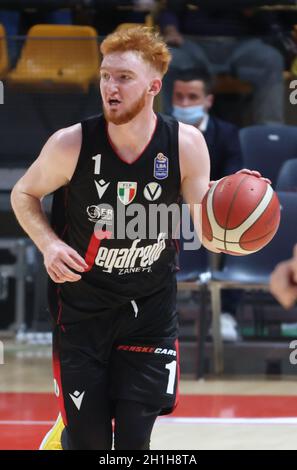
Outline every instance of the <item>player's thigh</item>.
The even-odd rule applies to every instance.
[[[66,425],[68,441],[71,448],[78,449],[111,449],[111,410],[109,396],[108,374],[107,368],[94,357],[91,350],[83,347],[79,347],[61,336],[62,331],[57,330],[54,335],[54,375],[56,383],[56,392],[59,396],[59,405]],[[68,339],[71,337],[70,328],[68,329]]]
[[[161,410],[155,406],[143,403],[136,402],[129,400],[121,400],[115,403],[115,431],[114,442],[115,450],[146,450],[150,448],[150,439],[153,427],[154,424]]]

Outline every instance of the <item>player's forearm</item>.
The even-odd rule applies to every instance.
[[[58,237],[51,227],[47,218],[42,208],[40,200],[15,188],[14,189],[11,194],[11,205],[18,221],[24,230],[33,241],[42,253],[44,252],[45,248],[51,242],[59,239]]]

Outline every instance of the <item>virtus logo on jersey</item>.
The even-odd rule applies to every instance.
[[[162,188],[160,184],[156,182],[151,182],[147,184],[144,189],[144,196],[147,200],[151,201],[155,201],[156,200],[161,196],[162,192]]]
[[[159,259],[162,252],[166,247],[166,233],[160,233],[156,243],[147,245],[142,247],[138,247],[141,239],[134,240],[130,248],[115,248],[109,249],[106,247],[100,247],[96,257],[95,264],[103,269],[104,272],[112,273],[115,269],[119,275],[128,274],[138,272],[151,272],[151,266]]]

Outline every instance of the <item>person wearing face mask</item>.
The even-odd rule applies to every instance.
[[[242,156],[239,139],[238,128],[234,125],[209,114],[214,101],[213,88],[213,81],[212,77],[207,70],[191,70],[180,73],[174,82],[173,93],[173,109],[172,114],[177,120],[187,124],[193,125],[203,133],[205,139],[210,153],[211,169],[211,179],[216,180],[240,170],[243,166]]]
[[[178,120],[186,124],[192,125],[199,129],[203,134],[209,150],[211,167],[210,170],[211,180],[216,180],[240,170],[243,166],[242,157],[238,133],[238,129],[235,125],[217,118],[209,114],[214,101],[214,96],[212,92],[213,84],[212,78],[208,71],[202,70],[191,70],[180,73],[174,82],[173,91],[172,115]],[[222,296],[221,330],[222,338],[226,341],[237,341],[240,337],[238,330],[237,323],[234,317],[241,294],[238,290],[222,290]]]

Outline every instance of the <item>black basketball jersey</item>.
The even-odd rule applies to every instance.
[[[67,284],[73,289],[77,286],[82,296],[84,286],[91,286],[114,298],[135,299],[149,295],[173,279],[175,270],[176,244],[172,237],[173,227],[172,218],[168,217],[167,228],[162,228],[161,217],[153,220],[150,210],[157,207],[178,206],[180,199],[180,175],[178,145],[178,122],[172,118],[157,114],[156,126],[152,138],[137,160],[130,164],[123,161],[114,148],[108,134],[107,124],[103,115],[92,117],[82,122],[82,145],[76,169],[68,186],[59,189],[54,196],[52,215],[53,226],[57,233],[85,259],[90,269],[82,274],[82,280],[76,283],[67,283],[61,286],[62,292]]]

